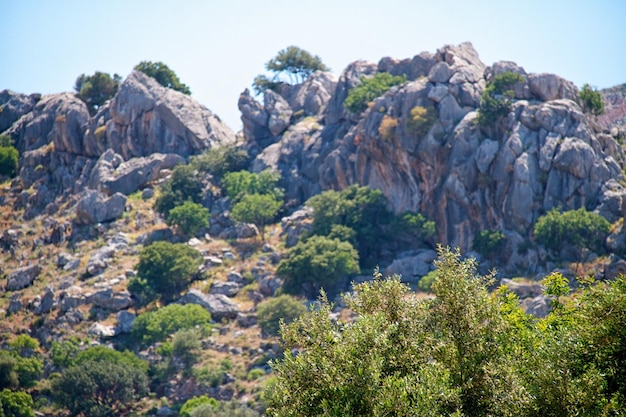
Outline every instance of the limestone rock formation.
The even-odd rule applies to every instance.
[[[79,224],[95,224],[113,220],[121,216],[124,211],[127,198],[123,194],[119,193],[109,197],[95,190],[88,190],[78,203],[76,207],[76,222]]]
[[[503,230],[507,237],[510,260],[531,266],[525,259],[536,259],[536,253],[521,257],[516,254],[517,246],[528,239],[534,223],[540,215],[557,206],[565,210],[583,207],[595,209],[610,220],[622,217],[625,189],[618,184],[623,175],[619,164],[624,160],[623,152],[611,135],[599,133],[592,117],[584,114],[578,102],[578,91],[572,83],[552,74],[529,74],[516,63],[502,61],[486,67],[470,43],[454,46],[448,45],[431,54],[423,53],[411,59],[399,60],[384,58],[377,64],[358,61],[348,66],[339,78],[322,115],[307,119],[296,119],[278,136],[263,143],[253,129],[243,129],[247,141],[260,147],[251,168],[256,172],[268,168],[281,172],[287,199],[294,208],[324,189],[342,189],[356,183],[382,190],[394,211],[419,211],[437,224],[436,241],[470,250],[476,232],[487,229]],[[483,91],[495,76],[507,71],[521,75],[523,80],[515,85],[511,109],[498,128],[478,125],[477,120]],[[349,90],[359,83],[361,78],[383,71],[406,76],[408,82],[392,88],[372,102],[367,110],[357,115],[348,113],[342,106]],[[437,114],[433,124],[417,126],[411,111],[419,106]],[[270,100],[256,107],[266,118],[258,125],[269,131],[268,115],[279,110],[270,107],[281,100]],[[396,126],[383,132],[381,126],[385,120]],[[306,96],[306,86],[300,85],[298,95]],[[288,94],[281,91],[284,100],[290,104]],[[244,124],[250,113],[242,110]]]
[[[23,199],[21,208],[25,208],[27,219],[46,211],[53,214],[59,205],[55,202],[60,198],[64,200],[89,188],[100,190],[112,195],[118,192],[129,194],[157,179],[161,170],[170,169],[176,164],[215,145],[235,142],[235,134],[214,114],[188,96],[160,85],[153,79],[140,72],[133,72],[124,81],[113,99],[99,108],[97,113],[91,118],[85,104],[72,93],[25,96],[7,90],[0,92],[0,132],[11,136],[20,154],[19,177],[21,189],[33,189]]]

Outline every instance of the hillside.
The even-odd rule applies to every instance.
[[[0,301],[3,347],[10,352],[17,335],[28,335],[39,343],[19,358],[40,358],[41,366],[32,385],[25,385],[41,415],[64,416],[53,384],[81,361],[78,352],[100,344],[134,353],[150,366],[146,388],[112,406],[121,415],[175,415],[187,400],[204,395],[234,404],[253,415],[264,412],[263,388],[273,380],[268,362],[283,355],[279,337],[261,330],[257,307],[286,294],[308,306],[322,285],[331,291],[331,298],[348,288],[348,281],[368,282],[377,265],[385,276],[397,273],[422,297],[430,298],[420,280],[434,269],[436,243],[460,248],[463,253],[478,257],[482,269],[498,268],[497,278],[510,286],[526,311],[542,318],[548,313],[550,301],[536,281],[558,270],[576,287],[576,274],[609,280],[626,271],[626,251],[623,125],[625,117],[623,86],[602,91],[607,114],[596,118],[587,111],[576,86],[555,74],[530,74],[514,62],[483,63],[471,44],[463,43],[401,60],[385,57],[377,63],[356,61],[338,75],[318,70],[298,84],[279,83],[256,97],[247,88],[238,99],[244,131],[235,134],[220,118],[185,94],[165,87],[137,70],[123,79],[114,97],[93,114],[73,92],[45,95],[0,91],[0,134],[10,137],[19,154],[18,173],[0,184],[3,292]],[[295,247],[312,235],[347,244],[357,253],[356,264],[321,285],[323,278],[297,281],[279,268],[296,255]],[[194,249],[198,254],[198,267],[185,280],[156,295],[141,275],[143,257],[155,241]],[[561,240],[556,251],[534,235],[537,222],[553,210],[566,212],[583,209],[609,224],[599,246],[580,246],[573,235]],[[136,328],[135,320],[174,305],[200,306],[211,314],[211,322],[177,328],[150,343]],[[274,196],[281,204],[267,220],[248,214],[251,223],[239,222],[236,206],[248,194]],[[208,222],[190,235],[168,217],[171,209],[188,201],[209,211]],[[357,88],[387,76],[395,81],[376,94],[349,105]],[[227,173],[241,168],[258,176],[240,180],[238,195],[229,191]],[[352,315],[338,297],[333,314],[346,320]],[[485,231],[500,236],[490,249],[477,238]],[[488,118],[489,99],[501,107]],[[312,278],[317,271],[314,265],[304,269]],[[65,361],[59,359],[59,349],[69,352]],[[279,175],[258,179],[268,170]],[[335,246],[331,252],[340,253],[347,246]],[[331,224],[322,226],[321,212]]]

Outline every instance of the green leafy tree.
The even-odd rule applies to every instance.
[[[19,154],[16,148],[12,146],[0,146],[0,176],[7,176],[11,178],[17,174],[18,170],[18,166]]]
[[[72,416],[83,415],[93,417],[111,417],[122,414],[132,407],[135,401],[148,392],[148,380],[144,371],[126,364],[104,361],[86,361],[64,370],[60,377],[52,381],[52,392],[56,402],[69,410]]]
[[[39,342],[35,339],[25,334],[20,334],[9,342],[9,351],[16,360],[14,371],[16,373],[20,387],[25,388],[33,387],[43,374],[43,360],[39,351]]]
[[[579,98],[581,102],[584,111],[590,113],[594,116],[598,116],[604,114],[605,111],[604,106],[604,102],[601,95],[598,91],[594,89],[588,84],[584,84],[582,88],[579,93]]]
[[[158,298],[165,300],[172,300],[193,281],[202,262],[202,256],[198,251],[185,244],[174,244],[167,242],[159,241],[143,248],[139,255],[139,261],[136,267],[137,271],[137,277],[132,277],[127,288],[143,302],[148,302]]]
[[[191,164],[182,164],[175,167],[170,178],[164,183],[161,189],[161,193],[155,201],[155,210],[166,218],[168,217],[169,211],[175,207],[183,204],[188,201],[199,204],[201,203],[203,186],[196,170]]]
[[[280,179],[280,174],[269,170],[265,170],[259,173],[252,173],[247,171],[243,171],[227,173],[223,178],[222,186],[225,193],[235,204],[246,195],[253,194],[259,194],[264,195],[269,194],[274,196],[276,200],[282,200],[283,196],[283,190],[276,185]]]
[[[111,75],[107,73],[97,71],[92,75],[81,74],[75,81],[74,89],[77,93],[77,97],[81,99],[87,106],[90,114],[93,115],[97,112],[97,110],[115,95],[119,87],[122,78],[117,74]]]
[[[269,299],[261,303],[257,307],[257,314],[259,325],[264,333],[273,336],[278,335],[281,321],[287,324],[292,322],[306,312],[307,309],[302,302],[291,296],[284,294],[277,297]]]
[[[478,117],[478,121],[479,125],[486,128],[495,124],[509,113],[514,95],[514,88],[517,83],[524,81],[524,78],[519,74],[511,72],[504,72],[494,77],[494,78],[484,91],[481,97],[480,106]]]
[[[240,171],[244,170],[247,166],[249,162],[249,156],[245,150],[238,148],[234,145],[224,145],[213,147],[206,152],[198,156],[193,157],[191,161],[191,165],[201,172],[207,172],[220,181],[226,173]]]
[[[195,329],[184,329],[176,332],[172,337],[172,354],[180,360],[183,364],[184,376],[190,376],[193,365],[200,359],[201,351],[200,332]]]
[[[138,357],[133,353],[129,351],[118,351],[108,347],[107,346],[97,345],[88,348],[78,354],[74,363],[75,364],[79,365],[90,362],[101,362],[114,363],[137,369],[144,372],[148,372],[148,363]]]
[[[361,77],[361,83],[350,90],[344,102],[345,108],[350,112],[356,114],[360,113],[367,109],[368,103],[381,96],[392,87],[406,82],[406,76],[394,76],[385,72],[380,72],[371,77]]]
[[[474,237],[472,244],[473,249],[486,259],[492,260],[492,261],[501,255],[506,238],[504,234],[499,230],[484,230],[477,233]]]
[[[190,412],[201,405],[209,405],[214,408],[217,408],[219,403],[216,399],[205,396],[207,395],[203,395],[198,397],[194,397],[186,401],[181,408],[179,412],[180,417],[191,417]]]
[[[53,365],[59,368],[66,368],[74,364],[76,360],[76,357],[80,351],[81,341],[76,337],[72,336],[65,340],[52,342],[51,351],[51,357]]]
[[[330,71],[319,57],[308,52],[296,46],[290,46],[278,52],[276,56],[268,61],[265,66],[268,71],[274,73],[272,80],[262,74],[256,77],[253,83],[253,87],[258,94],[268,89],[277,90],[282,83],[281,78],[285,74],[292,84],[303,83],[314,71]]]
[[[232,208],[231,215],[236,221],[255,224],[259,230],[260,234],[261,240],[265,242],[265,226],[274,219],[283,205],[282,201],[277,200],[276,196],[269,194],[245,194]]]
[[[16,369],[17,362],[16,358],[7,351],[3,350],[0,350],[0,389],[9,388],[13,389],[19,387],[19,382],[18,375]]]
[[[173,208],[168,212],[167,219],[167,224],[170,226],[176,226],[177,231],[184,237],[188,238],[196,235],[200,229],[208,227],[210,211],[201,205],[191,201],[187,201],[181,205]]]
[[[134,70],[139,71],[155,79],[162,86],[173,89],[187,95],[191,95],[191,92],[188,86],[181,82],[175,72],[169,68],[166,64],[160,62],[142,61],[134,67]]]
[[[536,223],[534,229],[534,234],[537,241],[548,249],[555,251],[561,250],[565,241],[580,251],[586,247],[597,253],[604,253],[604,241],[610,229],[610,224],[605,218],[595,213],[587,211],[586,209],[581,207],[580,209],[561,212],[555,208],[539,218]]]
[[[307,240],[301,242],[288,250],[286,259],[282,260],[278,265],[277,274],[284,278],[283,290],[290,294],[299,294],[303,288],[305,293],[310,296],[315,296],[322,287],[328,291],[334,290],[341,279],[350,275],[360,273],[358,254],[350,243],[328,238],[323,236],[313,236]]]
[[[3,389],[0,393],[0,416],[13,417],[35,417],[34,410],[34,403],[31,395],[25,392],[15,392],[8,389]]]
[[[134,339],[139,341],[144,344],[148,345],[165,339],[177,331],[195,328],[197,326],[208,326],[211,321],[211,316],[209,312],[201,306],[194,304],[188,304],[184,305],[176,304],[170,304],[166,306],[153,311],[143,313],[138,316],[133,324],[131,333]]]
[[[14,142],[11,136],[7,134],[0,134],[0,147],[10,147],[14,146]],[[1,115],[1,111],[0,113]]]
[[[335,225],[341,225],[353,230],[355,234],[354,242],[363,266],[368,266],[378,261],[380,245],[380,239],[384,239],[391,228],[394,217],[387,207],[387,201],[380,190],[376,190],[363,186],[353,185],[339,192],[333,190],[329,190],[310,198],[305,204],[313,208],[313,215],[312,234],[324,236],[329,236]]]

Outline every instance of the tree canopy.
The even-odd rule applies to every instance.
[[[322,294],[319,306],[280,328],[285,350],[284,359],[271,363],[277,379],[267,392],[268,404],[267,415],[275,417],[308,415],[325,416],[351,415],[358,416],[522,416],[526,417],[587,415],[600,416],[619,415],[626,405],[626,367],[624,318],[626,314],[626,277],[620,277],[613,282],[581,283],[583,287],[568,303],[565,298],[569,291],[567,279],[556,273],[545,278],[546,295],[552,300],[553,309],[546,318],[538,319],[523,313],[518,298],[504,287],[489,293],[494,277],[477,275],[477,263],[472,259],[463,259],[459,252],[440,247],[436,273],[432,287],[436,298],[424,298],[415,294],[395,276],[385,279],[378,273],[373,281],[355,285],[352,292],[342,298],[355,317],[347,320],[332,318],[332,306]]]
[[[267,89],[276,90],[282,83],[281,79],[283,75],[287,76],[291,84],[298,84],[304,82],[314,71],[329,71],[330,69],[324,64],[319,56],[313,55],[307,51],[295,46],[291,46],[279,51],[276,56],[268,61],[265,66],[268,71],[275,73],[271,79],[264,75],[260,75],[255,78],[253,85],[255,91],[259,94]]]
[[[82,74],[76,79],[74,87],[78,97],[86,104],[90,114],[94,115],[98,109],[115,95],[122,79],[118,74],[111,75],[107,73],[97,71],[92,75],[88,75]]]
[[[134,70],[139,71],[155,79],[162,86],[173,89],[187,95],[191,95],[191,92],[188,86],[180,81],[176,73],[165,64],[161,62],[142,61],[134,67]]]
[[[579,93],[579,99],[581,100],[583,109],[586,112],[590,113],[594,116],[598,116],[605,113],[604,102],[600,93],[594,89],[588,84],[584,84],[582,88]]]
[[[361,83],[350,90],[344,102],[345,108],[352,113],[357,114],[367,109],[368,103],[381,96],[392,87],[406,82],[406,76],[394,76],[386,72],[380,72],[371,77],[361,77]]]

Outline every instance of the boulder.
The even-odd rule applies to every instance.
[[[87,297],[83,293],[82,289],[77,286],[71,286],[65,290],[60,293],[59,298],[59,306],[60,310],[64,313],[74,309],[86,303]]]
[[[98,141],[95,137],[88,141],[93,144],[89,155],[98,156],[110,147],[126,160],[136,157],[145,157],[154,153],[175,154],[186,157],[200,153],[204,150],[221,144],[234,143],[235,135],[219,118],[189,96],[169,88],[163,87],[152,78],[138,71],[133,71],[121,84],[116,95],[109,104],[110,119],[106,123],[106,135]]]
[[[76,223],[80,225],[92,225],[117,219],[124,213],[127,197],[121,193],[117,193],[110,197],[100,192],[93,190],[87,190],[83,195],[76,206]]]
[[[192,289],[180,298],[179,302],[182,304],[198,304],[209,311],[213,320],[219,322],[223,319],[235,319],[240,311],[240,307],[226,296],[221,294],[206,294],[196,289]]]
[[[385,276],[390,276],[396,274],[401,276],[402,282],[413,284],[417,284],[421,278],[431,270],[433,261],[437,258],[436,252],[432,250],[421,250],[415,253],[410,253],[394,260],[385,270]]]
[[[22,299],[22,294],[19,292],[15,292],[17,293],[12,294],[10,299],[9,301],[9,305],[7,311],[8,314],[13,314],[19,311],[24,307]]]
[[[111,289],[104,289],[106,290],[98,291],[87,298],[87,303],[91,303],[93,306],[113,311],[118,311],[123,310],[132,305],[132,299],[131,294],[127,291],[114,291]]]
[[[278,94],[271,90],[266,90],[264,93],[264,105],[265,109],[268,114],[268,128],[273,136],[279,136],[289,125],[293,111],[285,99],[284,99]]]
[[[533,298],[537,297],[543,294],[543,288],[541,284],[535,283],[521,283],[510,280],[510,279],[505,278],[500,281],[500,284],[505,286],[520,299]]]
[[[215,282],[211,287],[210,294],[220,294],[225,295],[229,297],[234,297],[238,293],[241,288],[240,284],[233,282]]]
[[[142,157],[132,158],[128,161],[117,164],[113,164],[107,159],[107,152],[101,156],[97,163],[90,180],[90,186],[94,189],[99,189],[110,195],[117,193],[128,195],[144,187],[149,183],[158,179],[162,174],[162,170],[171,170],[177,165],[185,162],[184,158],[176,154],[167,154],[155,153],[146,157]]]
[[[9,291],[13,291],[25,288],[30,286],[41,272],[42,270],[41,266],[37,264],[19,268],[12,271],[8,273],[6,289]]]
[[[551,309],[551,302],[546,296],[542,295],[537,296],[532,298],[527,298],[523,299],[520,303],[522,308],[526,314],[530,314],[537,318],[543,318],[547,316]]]
[[[35,314],[40,315],[49,313],[53,308],[55,304],[55,296],[53,288],[48,285],[45,289],[44,294],[42,295],[39,303],[35,310]]]
[[[120,310],[116,315],[116,321],[115,334],[127,334],[131,332],[133,324],[136,318],[136,315],[126,310]]]
[[[28,95],[16,93],[10,90],[6,90],[0,91],[0,106],[2,110],[0,113],[0,133],[8,129],[15,122],[33,109],[37,102],[42,97],[35,95]]]
[[[91,325],[88,330],[88,334],[94,336],[101,338],[110,338],[115,336],[115,328],[112,326],[108,326],[101,323],[96,322]]]

